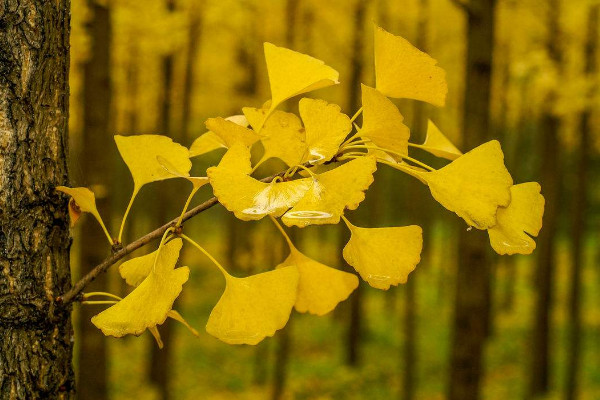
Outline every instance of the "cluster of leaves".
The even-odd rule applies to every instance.
[[[378,164],[384,164],[415,177],[428,186],[434,199],[463,219],[469,226],[488,231],[492,247],[500,254],[530,254],[536,246],[533,238],[540,230],[544,204],[539,185],[534,182],[515,185],[503,162],[503,154],[498,141],[489,141],[463,155],[430,121],[424,144],[409,143],[410,130],[403,122],[403,117],[389,97],[414,99],[443,107],[447,91],[445,73],[432,58],[401,38],[375,27],[375,68],[377,88],[362,85],[362,108],[351,118],[341,112],[340,107],[318,99],[302,98],[299,102],[299,116],[276,109],[282,102],[301,94],[338,83],[338,73],[320,60],[268,43],[264,46],[272,97],[262,108],[243,108],[243,114],[227,118],[211,118],[205,122],[209,131],[195,140],[189,149],[160,135],[115,136],[116,145],[133,178],[134,190],[116,241],[111,238],[96,208],[94,194],[86,188],[57,188],[72,197],[70,209],[73,223],[83,211],[92,213],[102,226],[110,243],[120,242],[127,215],[138,192],[147,183],[178,177],[190,181],[192,189],[181,215],[185,213],[194,194],[205,184],[210,183],[219,202],[241,220],[248,221],[270,217],[289,244],[290,255],[272,270],[243,278],[234,277],[197,243],[182,232],[181,221],[165,232],[156,252],[124,262],[119,268],[120,275],[135,289],[123,299],[106,293],[86,293],[83,298],[89,303],[105,303],[113,305],[92,318],[92,322],[107,335],[121,337],[128,334],[139,335],[147,329],[161,342],[156,327],[170,317],[189,326],[172,307],[189,275],[189,268],[176,266],[184,240],[203,253],[218,267],[226,281],[225,291],[211,313],[206,328],[211,335],[231,344],[256,344],[285,326],[292,310],[320,315],[328,313],[349,296],[359,283],[356,275],[332,268],[308,257],[296,248],[277,219],[289,226],[336,224],[342,219],[352,234],[343,251],[344,258],[370,286],[383,290],[405,282],[420,260],[423,230],[417,226],[367,228],[353,225],[343,214],[346,209],[356,209],[364,198]],[[218,148],[228,149],[218,164],[207,169],[207,177],[190,177],[191,159]],[[259,181],[251,175],[261,163],[270,158],[281,159],[289,168],[270,182]],[[451,162],[437,170],[409,156],[409,147],[419,148]],[[254,167],[251,162],[251,147],[260,141],[265,153]],[[89,301],[95,295],[109,296],[111,300]],[[362,127],[352,123],[362,111]]]

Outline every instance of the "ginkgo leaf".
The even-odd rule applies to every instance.
[[[325,315],[334,309],[340,302],[345,300],[358,287],[358,278],[353,274],[332,268],[318,262],[308,257],[296,249],[291,242],[288,242],[290,249],[290,254],[277,268],[289,266],[296,266],[299,271],[298,293],[295,303],[295,309],[299,312],[304,313],[308,312],[312,314],[321,315]]]
[[[187,148],[177,143],[173,142],[171,138],[159,135],[145,135],[125,136],[115,135],[115,141],[121,156],[131,172],[134,182],[134,195],[145,184],[152,182],[173,178],[174,176],[163,168],[163,166],[157,161],[157,157],[160,156],[167,160],[179,171],[188,176],[192,164],[189,158],[189,152]]]
[[[226,148],[228,147],[225,141],[218,135],[214,132],[208,130],[207,132],[198,137],[192,144],[189,149],[190,153],[190,158],[205,154],[214,150],[221,148]],[[248,122],[244,115],[236,115],[225,118],[225,119],[243,127],[248,127]]]
[[[217,118],[210,118],[205,122],[206,128],[220,137],[227,148],[229,148],[236,143],[240,143],[245,146],[249,147],[262,138],[251,129],[237,124],[237,123],[219,117]]]
[[[536,247],[536,243],[529,235],[536,237],[541,229],[545,203],[544,197],[540,194],[541,186],[536,181],[511,186],[511,203],[506,207],[500,207],[497,212],[497,224],[488,230],[491,246],[498,254],[531,254]]]
[[[181,238],[172,239],[173,246],[165,251],[161,248],[155,267],[150,271],[145,279],[128,295],[117,303],[92,318],[92,323],[106,335],[121,337],[128,334],[139,335],[147,329],[162,324],[166,319],[173,303],[180,293],[183,285],[189,279],[189,267],[175,268],[182,244]]]
[[[351,161],[334,169],[315,176],[309,189],[293,208],[283,215],[282,220],[287,226],[305,227],[314,224],[337,224],[346,207],[351,210],[356,209],[365,197],[364,193],[373,181],[373,174],[377,168],[374,157],[365,156]]]
[[[159,251],[159,250],[155,250],[155,251],[145,255],[133,258],[122,263],[118,269],[121,276],[130,286],[137,287],[148,275],[152,269]],[[159,261],[163,259],[167,260],[172,259],[177,257],[181,248],[181,240],[171,240],[163,245],[160,250],[161,255]]]
[[[278,330],[283,328],[287,322],[295,302],[298,283],[298,268],[291,266],[243,278],[238,278],[226,275],[226,289],[211,313],[206,326],[206,332],[229,344],[256,344],[268,336],[272,336]]]
[[[511,177],[504,164],[504,156],[498,141],[493,140],[479,146],[453,161],[441,169],[430,172],[417,172],[422,179],[427,182],[433,197],[447,209],[454,212],[470,225],[480,229],[488,229],[496,224],[496,214],[498,207],[507,207],[511,200],[510,188],[513,182]]]
[[[271,91],[271,111],[273,111],[279,104],[288,99],[297,95],[333,85],[338,84],[339,73],[320,60],[285,48],[276,46],[270,43],[264,43],[264,49]]]
[[[439,129],[430,119],[428,125],[426,139],[422,145],[413,145],[413,146],[424,150],[438,157],[450,160],[454,160],[461,156],[463,153],[455,147],[452,143]]]
[[[214,194],[222,205],[235,214],[237,218],[244,220],[258,220],[267,215],[279,216],[299,201],[312,185],[312,180],[307,178],[284,182],[274,181],[270,183],[261,182],[248,175],[245,167],[249,165],[250,155],[249,150],[240,145],[236,144],[227,152],[218,166],[209,168],[207,172]]]
[[[379,147],[404,155],[408,155],[408,142],[410,135],[410,131],[408,127],[403,124],[403,118],[398,109],[387,97],[377,90],[365,85],[361,85],[362,89],[363,125],[360,131],[360,137],[368,139]]]
[[[313,163],[322,163],[329,160],[337,154],[340,145],[351,130],[352,125],[348,116],[340,112],[340,107],[335,104],[329,104],[323,100],[304,98],[299,101],[299,110],[305,129],[305,139],[308,150],[306,161]]]
[[[423,243],[421,227],[414,225],[401,227],[367,228],[358,227],[345,220],[351,232],[351,238],[344,248],[343,253],[344,258],[361,276],[370,285],[375,288],[386,290],[392,285],[396,286],[400,283],[406,283],[409,273],[413,271],[419,262]]]
[[[306,151],[305,135],[304,130],[299,118],[295,114],[279,111],[275,111],[263,125],[267,110],[245,107],[243,111],[252,127],[262,126],[261,133],[262,138],[261,141],[264,147],[264,152],[263,159],[279,158],[289,166],[294,166],[300,164]]]
[[[72,197],[69,203],[69,211],[71,219],[71,226],[72,228],[80,217],[81,212],[87,212],[93,215],[99,223],[105,230],[105,226],[96,206],[95,196],[93,192],[87,188],[83,187],[71,188],[63,186],[57,186],[56,190],[60,191]]]
[[[394,98],[405,98],[424,101],[437,106],[444,106],[448,89],[445,77],[445,71],[437,65],[437,61],[415,47],[402,37],[396,36],[375,25],[374,40],[376,88],[385,95]]]

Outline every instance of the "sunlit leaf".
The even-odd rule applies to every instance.
[[[422,179],[426,181],[434,198],[447,209],[454,212],[470,225],[480,229],[488,229],[496,224],[496,214],[498,207],[507,207],[511,201],[510,188],[513,182],[511,177],[504,164],[504,156],[498,141],[493,140],[483,144],[463,155],[441,169],[431,172],[417,172]]]
[[[370,285],[375,288],[386,290],[392,285],[396,286],[400,283],[406,283],[409,273],[413,271],[419,262],[423,243],[422,236],[422,229],[415,225],[401,227],[367,228],[358,227],[346,222],[351,232],[351,238],[344,248],[343,253],[344,258],[361,276]]]
[[[497,224],[488,229],[491,244],[493,249],[499,254],[531,254],[536,247],[536,243],[529,235],[536,237],[541,229],[545,203],[544,197],[540,194],[541,186],[536,182],[527,182],[529,183],[518,184],[511,187],[511,203],[506,207],[500,207],[497,212]]]
[[[206,127],[220,137],[227,148],[229,148],[236,143],[240,143],[248,147],[260,140],[260,136],[251,129],[237,124],[237,123],[219,117],[217,118],[209,118],[205,123]]]
[[[222,205],[235,214],[237,218],[244,220],[258,220],[267,215],[280,216],[302,198],[312,184],[312,180],[307,178],[284,182],[262,183],[239,169],[244,169],[250,159],[249,150],[238,144],[233,146],[226,154],[218,166],[209,168],[207,172],[214,194]],[[230,166],[242,166],[234,169]]]
[[[172,141],[169,137],[158,135],[147,135],[125,136],[116,135],[115,140],[120,154],[130,171],[134,181],[134,194],[145,184],[152,182],[173,178],[174,176],[164,169],[162,165],[157,161],[157,157],[160,156],[167,160],[179,171],[188,176],[191,166],[188,149],[181,145]]]
[[[294,308],[299,312],[320,315],[325,315],[334,309],[340,302],[345,300],[358,287],[358,278],[353,274],[342,271],[329,267],[314,260],[301,253],[290,242],[290,255],[277,268],[289,266],[296,266],[299,271],[298,293]]]
[[[387,97],[377,90],[362,84],[363,127],[360,131],[360,137],[369,139],[376,145],[380,147],[406,156],[408,152],[408,142],[410,135],[410,131],[408,127],[403,124],[403,117],[397,108]]]
[[[356,209],[365,197],[364,193],[373,181],[373,174],[377,168],[375,158],[366,156],[351,161],[334,169],[318,175],[313,179],[313,183],[298,203],[282,217],[282,221],[288,226],[294,226],[304,227],[314,224],[335,224],[339,222],[341,216],[346,208],[351,210]]]
[[[288,99],[297,95],[333,85],[338,84],[339,73],[327,65],[322,61],[309,56],[282,47],[278,47],[270,43],[264,43],[264,49],[271,90],[271,111],[275,109],[279,104]]]
[[[375,38],[374,46],[375,58],[376,88],[385,95],[394,98],[408,98],[427,102],[437,106],[444,106],[446,95],[448,90],[444,70],[437,66],[437,61],[415,47],[402,37],[396,36],[376,26],[374,34]]]
[[[197,190],[203,186],[209,183],[208,177],[201,177],[191,176],[184,174],[180,171],[177,171],[176,167],[167,160],[161,156],[157,156],[157,160],[162,167],[168,172],[175,177],[177,177],[185,179],[192,183],[194,190]]]
[[[148,275],[152,269],[159,250],[155,250],[155,251],[145,255],[133,258],[122,263],[118,269],[121,276],[130,286],[137,287]],[[165,260],[176,259],[181,248],[181,240],[171,240],[163,245],[164,246],[160,249],[161,257],[159,260]]]
[[[63,186],[57,186],[56,190],[60,191],[72,197],[69,203],[69,211],[71,223],[71,227],[73,227],[79,218],[82,212],[87,212],[93,215],[103,228],[104,224],[96,206],[95,197],[94,193],[87,188],[83,187],[71,188]]]
[[[226,289],[211,313],[206,328],[208,333],[229,344],[256,344],[268,336],[272,336],[278,330],[283,328],[287,322],[295,302],[298,283],[298,269],[292,266],[254,275],[244,278],[238,278],[226,275]]]
[[[194,157],[205,154],[211,151],[221,148],[227,148],[228,146],[225,140],[214,132],[208,131],[197,138],[190,147],[190,157]],[[249,124],[244,115],[235,115],[224,119],[246,128]]]
[[[424,150],[438,157],[450,160],[454,160],[462,155],[463,153],[455,147],[452,143],[439,129],[430,119],[428,125],[426,138],[423,144],[414,146]]]
[[[147,329],[162,324],[166,319],[173,303],[180,293],[183,285],[189,279],[189,267],[175,268],[182,244],[181,239],[177,238],[171,241],[172,245],[169,250],[160,252],[155,267],[150,271],[145,279],[128,295],[117,303],[92,318],[92,323],[106,335],[121,337],[128,334],[139,335]]]
[[[300,164],[306,151],[305,135],[304,130],[299,118],[295,114],[279,111],[275,111],[263,125],[267,110],[247,107],[243,111],[251,125],[257,129],[262,125],[261,134],[262,138],[261,141],[265,149],[264,159],[275,158],[279,158],[289,166],[294,166]]]
[[[329,104],[322,100],[304,98],[299,101],[299,110],[305,129],[305,139],[308,150],[308,158],[304,160],[313,163],[322,163],[331,159],[337,152],[340,145],[351,130],[352,125],[348,116],[340,112],[340,107],[335,104]]]

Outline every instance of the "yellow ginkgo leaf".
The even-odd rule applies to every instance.
[[[57,186],[56,189],[72,197],[69,203],[69,211],[71,222],[71,227],[73,227],[79,218],[82,212],[87,212],[93,215],[100,224],[108,239],[112,244],[112,240],[97,209],[96,205],[95,196],[93,192],[87,188],[83,187],[71,188],[63,186]]]
[[[323,100],[304,98],[299,101],[299,110],[305,129],[305,139],[308,150],[305,160],[315,164],[319,164],[329,160],[337,154],[340,145],[351,130],[352,125],[348,116],[340,112],[340,106],[333,104],[329,104]]]
[[[312,185],[312,180],[307,178],[284,182],[275,182],[267,183],[261,182],[248,175],[246,167],[249,163],[250,157],[249,150],[237,143],[227,152],[217,167],[210,167],[207,172],[214,194],[222,205],[235,214],[237,218],[244,220],[258,220],[267,215],[279,216],[299,201]]]
[[[360,137],[368,139],[379,147],[404,155],[408,155],[408,142],[410,135],[410,131],[408,127],[403,124],[403,118],[398,109],[387,97],[377,90],[365,85],[361,85],[362,89],[363,125],[360,131]]]
[[[452,143],[439,129],[430,119],[428,125],[426,139],[422,145],[417,145],[413,144],[414,147],[420,148],[438,157],[450,160],[454,160],[462,155],[463,153],[455,147]]]
[[[264,147],[264,160],[272,158],[279,158],[289,166],[294,166],[300,164],[305,153],[306,149],[305,136],[304,129],[298,117],[294,114],[281,111],[275,111],[263,125],[263,122],[266,117],[267,110],[247,107],[244,107],[243,111],[251,125],[256,128],[262,126],[260,133],[262,137],[261,141]]]
[[[190,325],[187,322],[181,315],[181,314],[174,310],[168,311],[168,317],[173,319],[181,323],[195,336],[200,337],[199,332]],[[159,348],[162,349],[164,345],[157,327],[156,326],[148,328],[150,332],[156,341]]]
[[[226,275],[226,289],[211,313],[206,326],[206,332],[229,344],[246,344],[255,345],[268,336],[272,336],[278,330],[283,328],[287,322],[295,302],[298,282],[298,268],[291,266],[243,278],[238,278]]]
[[[333,85],[338,84],[339,73],[320,60],[285,48],[276,46],[270,43],[264,43],[264,49],[271,90],[271,111],[273,111],[279,104],[288,99],[297,95]]]
[[[343,253],[344,258],[361,276],[370,285],[375,288],[386,290],[392,285],[396,286],[400,283],[406,283],[409,273],[413,271],[419,262],[423,243],[421,227],[414,225],[402,227],[364,228],[355,226],[345,219],[345,221],[351,232],[351,238],[344,248]]]
[[[167,160],[161,156],[157,156],[157,160],[165,170],[174,176],[188,180],[192,184],[195,191],[197,190],[209,182],[208,177],[198,177],[186,175],[179,171],[177,171],[176,167]]]
[[[145,255],[133,258],[122,263],[118,269],[121,276],[130,286],[137,287],[148,275],[152,269],[159,251],[159,250],[155,250],[155,251]],[[161,255],[161,259],[169,260],[177,257],[181,248],[181,240],[171,240],[163,245],[160,250]]]
[[[117,303],[92,318],[92,323],[106,335],[121,337],[128,334],[139,335],[147,329],[162,324],[167,317],[173,303],[180,293],[183,285],[189,279],[189,267],[175,268],[182,244],[181,238],[172,239],[173,246],[165,251],[161,249],[154,267],[143,281],[128,295]]]
[[[491,246],[498,254],[531,254],[536,247],[536,243],[529,235],[536,237],[541,229],[545,203],[544,197],[540,194],[541,186],[536,182],[527,182],[529,183],[518,184],[511,187],[511,203],[506,207],[500,207],[497,212],[497,224],[488,230]]]
[[[376,88],[385,95],[394,98],[405,98],[424,101],[437,106],[444,106],[448,89],[445,77],[445,71],[437,65],[437,61],[415,47],[402,37],[396,36],[375,25],[374,40]]]
[[[221,148],[226,148],[228,147],[224,139],[212,131],[208,131],[197,138],[190,147],[190,157],[194,157],[205,154],[211,151]],[[225,118],[225,119],[243,127],[248,127],[248,122],[244,115],[236,115]]]
[[[282,217],[282,221],[288,226],[304,227],[314,224],[337,224],[346,208],[351,210],[356,209],[365,197],[364,193],[373,181],[373,174],[377,168],[374,157],[365,156],[351,161],[341,166],[313,177],[313,182],[310,188],[298,203]]]
[[[441,169],[430,172],[416,172],[422,179],[427,182],[433,197],[447,209],[454,212],[466,221],[468,225],[484,230],[496,225],[496,214],[498,207],[507,207],[511,200],[510,188],[513,182],[511,177],[504,164],[504,156],[498,141],[493,140],[483,144],[463,155]]]
[[[145,184],[152,182],[173,178],[174,176],[163,168],[163,166],[156,160],[159,155],[170,162],[177,170],[186,175],[188,175],[192,165],[189,159],[189,152],[187,148],[177,143],[173,142],[171,138],[159,135],[146,135],[124,136],[116,135],[115,140],[118,149],[121,156],[131,172],[134,182],[134,195]]]
[[[288,242],[290,249],[290,255],[277,268],[289,266],[296,266],[299,271],[298,291],[295,305],[295,309],[299,312],[304,313],[308,312],[312,314],[321,315],[325,315],[334,309],[340,302],[345,300],[358,287],[358,278],[353,274],[332,268],[318,262],[306,256],[296,249],[291,242]]]
[[[245,146],[250,147],[260,139],[259,135],[251,129],[220,117],[216,118],[210,118],[205,122],[205,126],[212,132],[219,136],[226,147],[229,148],[236,143],[240,143]]]

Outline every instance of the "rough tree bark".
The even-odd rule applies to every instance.
[[[459,261],[456,284],[456,290],[451,357],[449,395],[449,400],[475,400],[480,398],[480,381],[483,374],[482,358],[488,325],[490,300],[490,267],[487,255],[487,232],[476,230],[467,231],[464,227],[460,229],[459,242]],[[467,34],[467,49],[464,110],[463,121],[463,150],[470,150],[485,141],[489,136],[490,103],[492,60],[494,38],[495,0],[472,0],[465,4],[468,19]]]
[[[111,147],[110,122],[111,86],[110,77],[110,56],[111,24],[109,7],[93,0],[88,2],[92,16],[87,27],[91,43],[90,57],[84,65],[83,112],[84,131],[83,136],[83,151],[85,155],[81,161],[86,186],[105,185],[112,173],[111,165],[106,162],[106,149]],[[107,398],[107,349],[105,336],[89,322],[98,311],[96,307],[84,306],[80,308],[79,331],[82,335],[78,339],[80,346],[78,361],[78,398],[82,400],[101,400]],[[110,254],[107,246],[102,246],[106,239],[96,220],[88,216],[82,222],[81,272],[85,274]],[[97,190],[96,204],[106,218],[109,217],[110,199]],[[107,278],[105,273],[88,287],[88,291],[106,291]]]
[[[70,0],[4,1],[0,1],[0,245],[2,249],[0,253],[0,399],[74,398],[74,376],[71,363],[72,351],[72,335],[70,310],[56,303],[55,298],[70,287],[69,251],[70,243],[66,198],[55,191],[55,186],[68,184],[67,166],[69,38]]]
[[[545,199],[544,228],[540,233],[537,251],[538,255],[535,282],[537,295],[534,312],[534,326],[531,341],[531,352],[532,356],[529,385],[529,395],[534,398],[547,392],[549,388],[550,374],[550,326],[553,278],[555,267],[554,253],[555,247],[555,237],[558,221],[558,203],[560,192],[560,170],[561,160],[559,148],[559,132],[561,124],[561,118],[553,113],[552,108],[555,94],[551,91],[546,102],[547,107],[541,120],[542,147],[541,152],[540,181]],[[559,44],[560,36],[559,20],[560,16],[560,0],[549,0],[547,5],[548,23],[547,49],[549,57],[557,71],[560,75],[562,57]]]
[[[572,261],[571,282],[569,304],[569,347],[567,363],[567,377],[565,389],[565,400],[574,400],[578,399],[578,375],[580,371],[581,357],[582,315],[581,305],[582,287],[581,275],[584,259],[586,224],[586,214],[588,202],[588,193],[590,180],[588,172],[590,164],[591,152],[591,135],[593,131],[591,106],[581,114],[580,140],[577,152],[577,182],[573,200],[572,233]],[[598,71],[597,55],[600,18],[600,4],[596,4],[590,7],[588,18],[588,29],[585,48],[585,73],[592,78]]]

